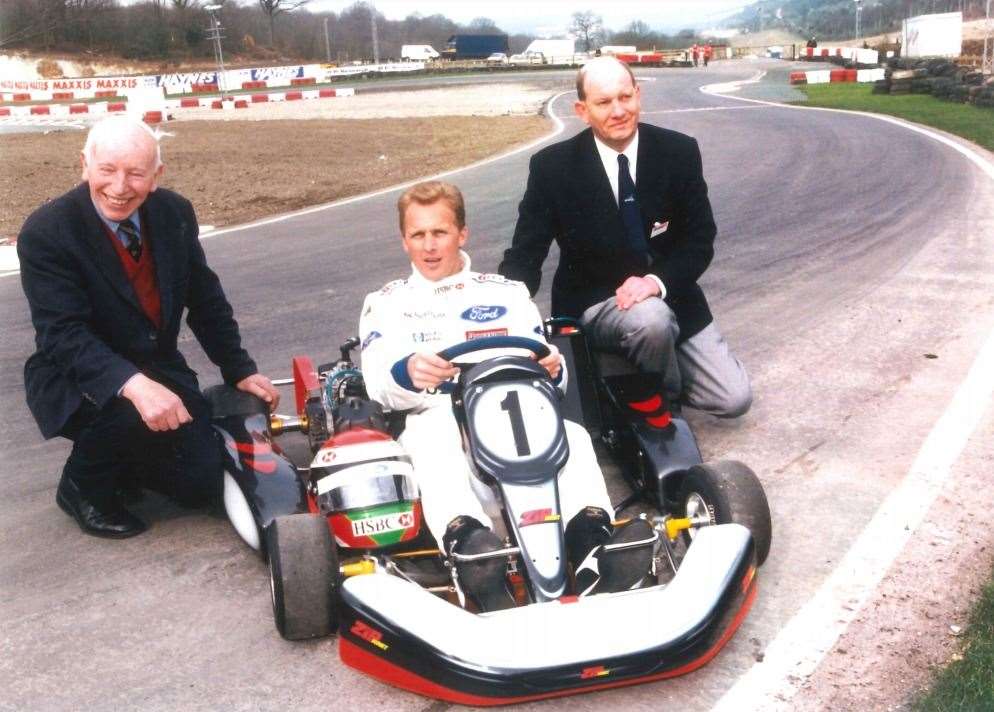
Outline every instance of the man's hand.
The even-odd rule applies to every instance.
[[[661,294],[659,284],[654,280],[648,277],[630,276],[616,291],[616,299],[617,307],[621,310],[626,310],[652,296],[657,296]]]
[[[261,374],[256,373],[243,379],[236,384],[236,388],[242,391],[249,393],[258,397],[268,404],[270,412],[274,412],[277,407],[280,399],[279,393],[270,380]]]
[[[436,387],[441,383],[453,377],[458,373],[458,369],[449,362],[435,354],[429,353],[414,353],[409,358],[407,364],[407,372],[414,386],[419,390]]]
[[[181,425],[191,422],[192,418],[180,398],[166,387],[139,373],[128,380],[122,389],[121,396],[132,402],[146,426],[153,431],[177,430]]]
[[[556,379],[560,373],[562,364],[560,351],[555,345],[547,344],[550,351],[548,356],[538,360],[539,365],[546,369],[552,379]],[[537,358],[534,354],[532,358]]]

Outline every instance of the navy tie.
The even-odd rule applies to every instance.
[[[635,186],[630,174],[628,158],[623,154],[618,154],[619,169],[618,180],[618,197],[620,214],[623,222],[630,247],[635,252],[641,254],[647,254],[648,248],[642,223],[642,216],[636,195]]]
[[[128,219],[120,223],[118,229],[118,233],[124,238],[125,246],[132,259],[136,262],[140,261],[142,250],[142,246],[140,238],[133,224]]]

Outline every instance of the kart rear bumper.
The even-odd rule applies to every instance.
[[[344,662],[387,683],[428,696],[468,705],[496,705],[552,697],[676,676],[696,669],[712,658],[729,639],[745,615],[755,595],[755,553],[751,534],[741,525],[729,524],[700,529],[674,579],[666,586],[563,602],[541,603],[483,615],[473,615],[397,577],[385,575],[356,576],[343,583],[340,654]]]

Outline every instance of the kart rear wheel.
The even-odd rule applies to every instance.
[[[749,529],[755,541],[757,564],[762,565],[768,556],[771,544],[772,526],[768,502],[762,486],[754,472],[744,464],[736,461],[719,461],[714,463],[697,465],[690,468],[684,476],[680,485],[676,516],[695,518],[708,517],[712,525],[737,522]],[[684,533],[688,545],[693,538],[695,529],[691,528]]]
[[[337,592],[339,577],[337,553],[326,519],[320,515],[305,513],[276,517],[267,529],[267,544],[273,612],[276,627],[284,639],[295,640],[327,636],[337,630]]]

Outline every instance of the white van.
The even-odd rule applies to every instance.
[[[401,59],[407,61],[425,61],[439,58],[440,54],[429,45],[403,45],[401,49]]]

